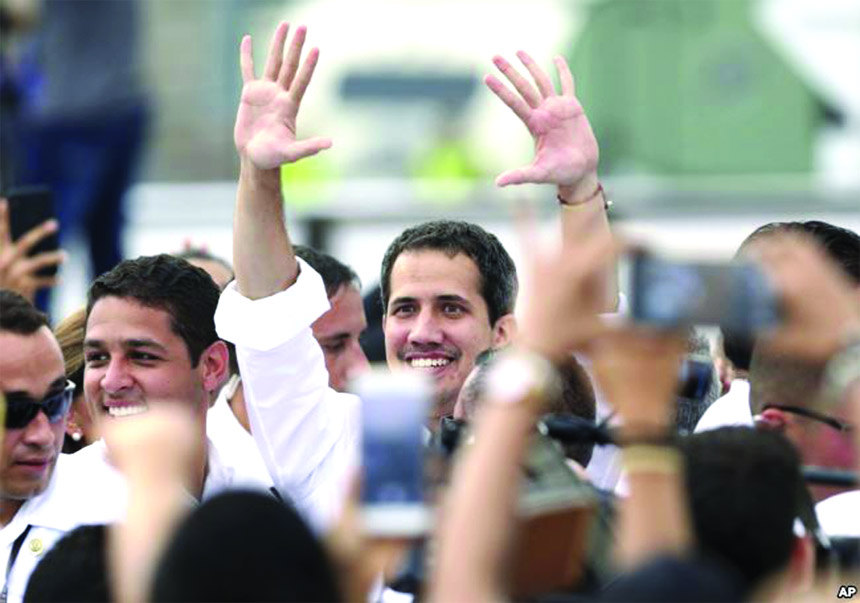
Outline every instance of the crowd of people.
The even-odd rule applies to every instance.
[[[616,276],[622,245],[611,233],[606,196],[598,176],[599,148],[563,57],[553,60],[561,88],[526,52],[516,53],[526,73],[498,55],[492,61],[507,83],[490,74],[484,83],[524,124],[536,142],[533,163],[500,174],[497,185],[541,184],[555,189],[561,244],[547,245],[524,223],[529,277],[521,291],[514,262],[496,237],[475,224],[444,219],[407,228],[389,246],[379,269],[385,354],[391,372],[424,375],[433,383],[433,405],[426,422],[426,454],[445,456],[425,503],[436,511],[427,534],[380,538],[360,522],[362,400],[347,391],[350,379],[370,366],[360,341],[367,322],[355,271],[326,253],[292,244],[284,209],[279,168],[330,148],[330,138],[299,138],[296,116],[317,64],[319,49],[303,52],[307,29],[278,25],[262,69],[255,67],[248,35],[239,44],[243,88],[233,133],[240,161],[231,263],[201,250],[124,260],[92,281],[84,306],[54,326],[32,304],[42,265],[61,259],[27,255],[51,224],[13,241],[8,232],[8,209],[0,200],[0,392],[5,400],[5,427],[0,460],[0,599],[11,601],[253,600],[258,601],[484,601],[504,599],[644,601],[819,600],[855,593],[860,576],[860,489],[857,484],[860,408],[860,236],[824,222],[775,223],[755,231],[737,253],[763,269],[780,299],[780,324],[754,336],[731,334],[711,353],[690,329],[654,329],[626,320],[628,305]],[[550,465],[571,494],[553,508],[525,511],[529,488]],[[696,396],[681,393],[678,376],[686,358],[704,356],[714,378]]]

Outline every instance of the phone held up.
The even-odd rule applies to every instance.
[[[16,241],[29,231],[48,220],[56,217],[53,195],[49,188],[33,186],[7,190],[8,211],[11,240]],[[33,256],[46,252],[58,251],[59,247],[59,238],[57,232],[52,232],[44,237],[29,250],[28,255]],[[57,264],[42,268],[37,272],[38,276],[48,277],[55,276],[58,270]]]
[[[426,378],[409,372],[391,373],[386,370],[376,369],[362,375],[353,382],[351,389],[362,401],[362,457],[363,471],[361,505],[361,516],[364,529],[369,535],[411,537],[426,533],[430,527],[431,513],[425,500],[425,460],[426,420],[433,396],[432,386]]]
[[[640,249],[632,252],[630,258],[630,276],[628,286],[632,319],[638,323],[660,328],[670,328],[706,325],[720,327],[725,331],[745,336],[776,327],[780,321],[778,296],[763,271],[753,262],[736,261],[720,263],[688,262],[665,259]]]

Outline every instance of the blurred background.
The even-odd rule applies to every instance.
[[[556,213],[555,191],[546,186],[498,190],[492,181],[499,172],[531,161],[531,139],[522,124],[481,82],[496,52],[510,59],[522,48],[548,69],[555,54],[567,57],[601,148],[600,175],[614,205],[610,214],[619,228],[666,251],[702,257],[728,257],[755,227],[771,220],[820,219],[860,231],[860,3],[855,0],[492,0],[362,0],[182,0],[2,0],[2,186],[8,187],[32,178],[33,130],[51,150],[58,130],[74,141],[82,124],[124,134],[102,158],[72,148],[60,161],[67,179],[95,179],[94,166],[122,156],[122,167],[104,167],[125,200],[123,213],[89,230],[98,239],[126,220],[120,240],[124,257],[179,250],[189,242],[230,259],[231,223],[238,164],[231,131],[241,86],[237,49],[242,34],[251,33],[259,71],[274,27],[280,19],[309,25],[308,44],[321,47],[321,59],[299,115],[299,136],[332,136],[333,149],[283,170],[284,192],[295,240],[327,250],[354,267],[367,288],[376,282],[383,251],[404,226],[433,217],[460,217],[477,222],[499,235],[518,263],[523,255],[511,224],[512,207],[522,200],[532,201],[549,228]],[[52,302],[57,317],[80,305],[92,274],[83,231],[95,222],[68,220],[63,245],[73,257],[64,270],[64,284]]]

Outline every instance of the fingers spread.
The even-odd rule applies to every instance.
[[[240,64],[243,83],[246,84],[255,80],[253,56],[252,51],[252,40],[250,35],[244,35],[240,44]]]
[[[574,80],[566,61],[562,56],[556,56],[554,59],[554,63],[559,77],[562,93],[565,96],[575,96],[575,87]]]
[[[289,89],[292,83],[297,71],[302,50],[305,41],[307,29],[305,26],[299,26],[296,31],[289,46],[286,59],[281,68],[278,78],[278,83],[285,89]]]
[[[319,57],[319,49],[315,47],[311,49],[301,67],[290,90],[292,98],[296,105],[300,104],[309,83],[311,79]]]
[[[283,59],[283,52],[285,40],[289,29],[289,24],[286,22],[281,22],[278,26],[273,36],[263,76],[265,79],[273,81],[278,77]]]
[[[537,107],[541,101],[540,96],[533,86],[522,76],[502,57],[497,55],[493,58],[493,62],[496,66],[514,86],[528,105],[533,108]]]
[[[527,125],[531,112],[530,108],[523,99],[517,96],[496,78],[491,75],[487,75],[484,80],[486,85]]]
[[[517,55],[520,60],[527,69],[534,79],[543,98],[547,98],[556,95],[551,81],[547,75],[533,60],[528,54],[523,51],[518,51]]]

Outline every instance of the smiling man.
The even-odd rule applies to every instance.
[[[66,419],[74,392],[66,380],[60,347],[48,326],[47,319],[22,297],[10,291],[0,290],[0,391],[6,399],[5,431],[0,462],[0,571],[5,578],[0,599],[14,601],[20,600],[28,578],[43,549],[48,547],[65,532],[62,511],[56,504],[51,504],[51,491],[57,489],[55,475],[64,435]]]
[[[510,341],[515,332],[514,306],[517,290],[517,276],[513,261],[496,237],[474,224],[451,221],[435,221],[407,229],[390,245],[383,259],[381,280],[384,314],[383,325],[389,366],[394,370],[411,369],[426,372],[435,380],[436,389],[435,419],[451,414],[462,384],[474,366],[476,357],[484,350],[501,347]]]

